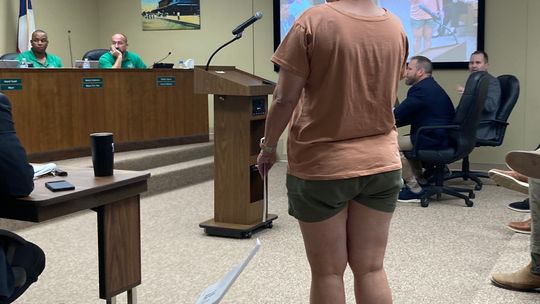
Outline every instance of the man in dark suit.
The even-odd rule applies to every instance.
[[[13,197],[21,197],[28,196],[34,188],[33,178],[34,172],[32,167],[28,162],[25,150],[16,135],[11,110],[11,105],[7,97],[0,93],[0,183],[0,195],[7,195]]]
[[[10,303],[19,297],[31,284],[35,282],[45,267],[45,256],[42,250],[36,245],[11,232],[0,229],[0,303]],[[33,178],[33,168],[28,162],[25,151],[16,135],[11,112],[11,105],[7,97],[0,93],[0,202],[2,198],[29,196],[34,187]]]
[[[398,141],[401,151],[409,151],[413,149],[413,143],[424,149],[446,148],[448,144],[446,130],[433,130],[422,133],[417,139],[417,132],[420,127],[427,126],[448,125],[454,120],[455,110],[449,97],[442,87],[432,78],[432,62],[424,56],[413,56],[407,67],[405,77],[405,84],[412,86],[408,91],[406,99],[393,110],[397,127],[411,125],[410,136],[400,136]],[[418,161],[406,159],[402,152],[402,173],[405,184],[399,195],[398,201],[405,202],[418,202],[423,190],[417,179],[421,177],[422,167]]]

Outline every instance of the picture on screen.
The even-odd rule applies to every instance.
[[[378,6],[385,8],[400,18],[409,41],[409,56],[422,55],[428,57],[433,61],[436,68],[466,68],[468,63],[470,54],[476,50],[483,49],[484,35],[484,12],[485,0],[374,0]],[[275,48],[283,40],[296,19],[307,9],[315,5],[324,4],[325,0],[274,0],[274,23]]]

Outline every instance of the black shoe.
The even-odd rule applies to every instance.
[[[508,208],[514,211],[518,212],[522,212],[529,213],[530,211],[530,207],[529,200],[528,198],[524,200],[519,202],[510,203],[508,206]]]

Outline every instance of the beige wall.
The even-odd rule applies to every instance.
[[[142,31],[140,17],[140,0],[93,1],[83,0],[33,0],[37,26],[49,32],[51,42],[49,51],[60,56],[68,67],[69,55],[66,30],[72,30],[73,55],[76,60],[88,49],[108,46],[110,37],[115,32],[124,32],[129,38],[130,48],[140,54],[147,64],[151,64],[173,50],[173,54],[166,61],[175,63],[180,59],[193,58],[197,64],[205,64],[207,59],[214,50],[232,37],[231,30],[258,10],[265,16],[252,27],[246,30],[243,38],[224,49],[214,57],[212,64],[231,65],[276,81],[277,77],[269,60],[273,50],[272,13],[272,0],[201,0],[201,30],[175,31]],[[512,149],[531,149],[540,142],[540,84],[540,77],[537,72],[540,68],[540,37],[536,31],[540,28],[540,0],[486,0],[486,51],[490,54],[491,70],[493,75],[514,74],[521,80],[521,93],[519,101],[510,118],[510,124],[502,147],[476,149],[471,157],[474,163],[503,163],[505,153]],[[0,19],[3,24],[0,28],[0,53],[15,51],[18,4],[18,0],[1,0],[0,5]],[[460,98],[454,90],[456,85],[465,81],[469,72],[462,70],[439,70],[434,74],[439,83],[445,88],[456,104]],[[405,97],[407,87],[400,85],[400,98]]]
[[[98,6],[96,1],[76,0],[34,0],[32,2],[35,18],[36,28],[45,30],[48,34],[50,41],[48,51],[61,57],[65,67],[71,67],[67,30],[71,30],[71,36],[73,59],[80,59],[86,50],[93,48],[98,38],[99,19],[97,18],[98,14]],[[17,29],[19,6],[19,0],[2,0],[0,3],[0,20],[2,20],[0,43],[0,54],[16,51]]]

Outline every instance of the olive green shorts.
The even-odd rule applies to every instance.
[[[318,222],[329,218],[335,215],[345,208],[350,200],[354,201],[376,210],[391,213],[395,210],[398,194],[402,186],[401,169],[383,173],[346,179],[334,180],[304,180],[287,174],[286,185],[288,193],[289,208],[288,213],[301,221],[308,222]]]

